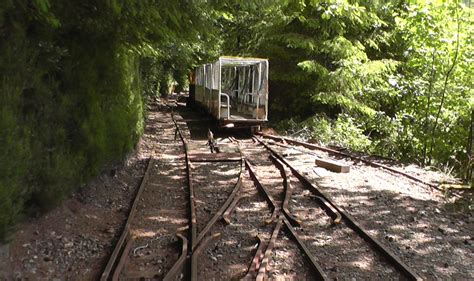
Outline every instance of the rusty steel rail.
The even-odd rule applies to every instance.
[[[258,246],[256,252],[247,272],[247,274],[241,279],[246,281],[250,280],[254,280],[257,274],[262,260],[264,255],[265,247],[266,249],[266,244],[259,234],[256,238],[257,238],[258,242]]]
[[[131,222],[135,214],[138,204],[139,199],[149,178],[150,171],[153,166],[154,158],[150,157],[147,162],[146,169],[145,173],[141,181],[140,185],[136,194],[131,208],[121,235],[116,245],[100,278],[101,281],[106,281],[111,279],[115,273],[115,272],[118,267],[117,263],[117,259],[121,260],[123,255],[127,255],[126,249],[124,249],[124,245],[128,238]]]
[[[242,195],[238,194],[240,195],[234,195],[233,197],[233,201],[228,206],[222,216],[223,219],[226,224],[230,224],[230,215],[237,205],[242,197]],[[239,180],[241,181],[245,172],[245,168],[244,159],[240,146],[240,142],[233,137],[228,137],[228,138],[232,143],[236,143],[238,146],[238,148],[240,156],[240,169]]]
[[[323,198],[327,202],[340,214],[349,227],[355,231],[360,236],[369,243],[399,270],[410,280],[422,280],[420,276],[409,267],[389,249],[376,239],[369,234],[363,227],[356,222],[354,218],[342,209],[337,206],[330,198],[321,191],[307,178],[298,171],[280,154],[263,141],[257,138],[253,138],[259,143],[263,145],[268,151],[285,164],[300,181],[307,188],[316,195]]]
[[[286,227],[295,240],[296,240],[299,247],[305,254],[306,255],[313,266],[315,270],[318,274],[316,277],[317,280],[326,280],[328,279],[321,266],[317,263],[316,258],[312,255],[310,251],[307,247],[303,242],[297,233],[292,226],[290,222],[285,218],[283,218],[283,221]]]
[[[264,197],[268,204],[272,207],[273,212],[272,214],[272,218],[275,214],[275,218],[276,217],[275,213],[278,213],[279,207],[274,203],[275,201],[272,196],[268,192],[264,186],[262,185],[260,181],[257,177],[254,169],[251,163],[247,160],[245,160],[245,164],[249,173],[251,179],[252,179],[258,190]]]
[[[197,240],[196,241],[197,233],[197,219],[195,205],[194,184],[193,186],[191,171],[191,162],[189,158],[189,150],[187,141],[184,137],[176,120],[174,116],[173,110],[171,107],[171,116],[176,128],[175,137],[177,133],[178,134],[183,144],[185,153],[186,172],[187,178],[187,182],[189,193],[190,212],[191,220],[190,218],[191,239],[190,243],[191,245],[190,250],[192,250],[196,244]]]
[[[175,280],[178,275],[182,270],[185,262],[187,258],[188,246],[188,239],[184,236],[183,235],[178,233],[177,236],[182,241],[182,245],[181,254],[177,261],[176,261],[172,267],[167,273],[164,278],[163,281],[171,281]]]
[[[191,281],[197,281],[198,279],[197,274],[198,276],[198,261],[197,259],[199,255],[205,251],[210,243],[217,240],[220,237],[221,233],[215,233],[211,235],[202,240],[202,242],[198,244],[195,250],[193,251],[191,259]]]
[[[129,257],[129,253],[134,240],[133,237],[128,234],[127,237],[127,242],[124,249],[122,254],[120,258],[116,268],[114,272],[112,277],[112,281],[118,281],[123,268],[125,267],[125,265],[128,261]]]
[[[270,218],[266,220],[266,223],[269,224],[277,219],[280,212],[281,212],[282,208],[275,203],[277,201],[273,197],[268,191],[261,183],[257,176],[253,167],[251,163],[245,160],[245,164],[249,172],[251,178],[257,187],[257,188],[264,196],[266,200],[272,207],[272,214]],[[289,221],[293,220],[295,225],[300,225],[301,223],[300,221],[294,218],[288,210],[283,209],[283,214]],[[287,199],[286,197],[287,193],[285,191],[285,197],[283,203],[285,202],[285,199],[289,200],[289,195]],[[285,190],[289,190],[286,187]]]
[[[294,230],[290,223],[286,224],[285,222],[285,226],[292,232],[292,237],[299,237],[295,239],[298,245],[304,252],[306,257],[310,263],[315,274],[315,278],[318,280],[325,280],[327,279],[326,275],[319,264],[317,263],[316,259],[312,254],[307,248]],[[251,178],[259,191],[263,194],[266,200],[273,209],[275,214],[275,210],[279,210],[275,202],[276,202],[266,189],[261,183],[257,177],[254,169],[250,163],[245,159],[245,163],[248,170]],[[277,223],[283,221],[283,222],[288,221],[286,218],[285,212],[283,212],[284,216],[282,221],[282,218],[278,218]]]
[[[241,199],[243,197],[239,195],[236,195],[234,199],[230,205],[229,205],[225,211],[222,216],[224,221],[226,224],[230,224],[230,217],[232,212],[235,208]]]
[[[399,174],[404,176],[412,180],[423,184],[431,188],[435,189],[439,191],[444,191],[436,185],[425,181],[417,177],[408,174],[402,171],[389,167],[388,166],[370,161],[357,156],[352,155],[332,149],[313,144],[308,143],[295,140],[286,137],[276,136],[268,134],[262,133],[257,134],[262,136],[262,137],[283,142],[301,146],[311,149],[315,149],[327,152],[336,155],[352,159],[353,160],[362,162],[370,166],[387,170],[393,173]]]
[[[181,270],[186,260],[190,259],[191,281],[197,280],[197,270],[198,258],[210,242],[216,240],[220,235],[220,233],[213,234],[206,237],[210,230],[221,217],[222,219],[224,213],[235,200],[235,198],[239,191],[241,186],[244,172],[244,162],[242,153],[239,148],[239,157],[237,158],[233,153],[231,159],[222,159],[213,155],[214,159],[208,158],[194,158],[190,155],[188,143],[181,130],[175,118],[172,110],[171,109],[172,118],[176,127],[175,138],[179,135],[184,147],[185,153],[186,168],[188,188],[190,193],[189,202],[190,200],[190,214],[191,218],[190,222],[191,234],[191,238],[190,247],[186,247],[187,255],[184,254],[184,243],[181,256],[167,275],[171,276],[169,280],[174,280]],[[197,220],[195,202],[194,188],[191,171],[193,159],[195,162],[217,162],[240,162],[240,169],[238,178],[230,195],[224,203],[198,235],[197,230]]]
[[[269,260],[270,260],[273,249],[277,240],[278,235],[283,224],[281,218],[279,218],[272,233],[270,240],[268,244],[264,253],[263,258],[258,269],[258,273],[256,279],[256,281],[262,281],[265,279],[266,275],[267,268],[269,264]]]
[[[330,216],[333,221],[331,222],[334,224],[340,224],[342,217],[340,213],[331,205],[322,197],[320,196],[312,195],[314,196],[309,196],[313,198],[314,198],[320,202],[320,203],[323,207],[326,213]]]
[[[283,211],[285,215],[289,221],[293,226],[297,227],[301,226],[301,221],[294,217],[290,212],[288,208],[289,201],[292,193],[293,189],[290,182],[290,172],[282,162],[274,156],[270,155],[271,160],[272,160],[280,171],[283,180],[284,192],[285,190],[284,198],[282,206]]]

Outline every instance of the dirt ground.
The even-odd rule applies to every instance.
[[[273,146],[286,155],[296,166],[338,204],[350,213],[374,236],[385,244],[406,263],[427,280],[441,279],[474,280],[474,219],[468,206],[427,187],[398,175],[341,158],[335,158],[323,152],[317,152],[319,157],[329,158],[351,164],[351,173],[337,174],[314,165],[314,156],[296,150]],[[144,135],[140,141],[135,152],[131,153],[123,163],[107,169],[88,184],[81,188],[54,210],[35,218],[29,218],[19,225],[8,244],[0,246],[0,280],[97,280],[119,236],[127,215],[134,195],[144,174],[146,162],[150,156],[161,157],[168,147],[162,133],[163,127],[160,113],[161,105],[152,101],[149,106],[149,114]],[[219,223],[214,229],[223,233],[224,239],[206,252],[207,261],[203,261],[203,265],[214,263],[214,257],[226,254],[225,241],[231,241],[236,234],[244,231],[252,240],[235,247],[249,248],[244,257],[250,256],[255,243],[254,231],[231,225],[226,228]],[[253,209],[268,216],[268,210],[246,177],[243,189],[247,194],[236,208],[232,222],[244,222],[249,220],[248,212]],[[405,167],[397,167],[431,182],[446,180],[447,176],[438,172],[427,171],[412,165]],[[272,266],[285,261],[284,246],[277,249]],[[235,276],[240,276],[245,268],[223,260]],[[327,237],[311,237],[313,245],[322,245]],[[296,212],[305,206],[295,205],[296,200],[290,208]],[[213,273],[202,269],[204,276],[211,278]],[[206,133],[191,133],[191,136],[205,137]],[[210,197],[202,194],[203,201]],[[303,192],[297,191],[295,197]],[[281,243],[289,243],[282,239]],[[373,279],[381,279],[375,275]]]

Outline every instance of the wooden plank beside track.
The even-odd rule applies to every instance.
[[[341,173],[349,173],[350,171],[350,166],[343,164],[342,164],[339,162],[331,160],[325,160],[318,158],[315,159],[315,164],[319,166],[334,172]]]

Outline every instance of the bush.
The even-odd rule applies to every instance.
[[[292,119],[282,121],[275,126],[280,131],[284,130],[286,134],[293,134],[302,138],[307,139],[329,145],[336,145],[346,147],[358,151],[369,150],[372,143],[368,136],[364,135],[362,127],[354,122],[354,119],[347,115],[341,114],[336,120],[332,120],[323,115],[317,115],[300,122],[298,120]]]

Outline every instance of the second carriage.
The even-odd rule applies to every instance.
[[[191,96],[192,101],[210,113],[219,123],[219,127],[259,127],[268,120],[268,60],[257,58],[231,57],[221,57],[213,63],[203,64],[196,69],[195,76],[195,89]]]

